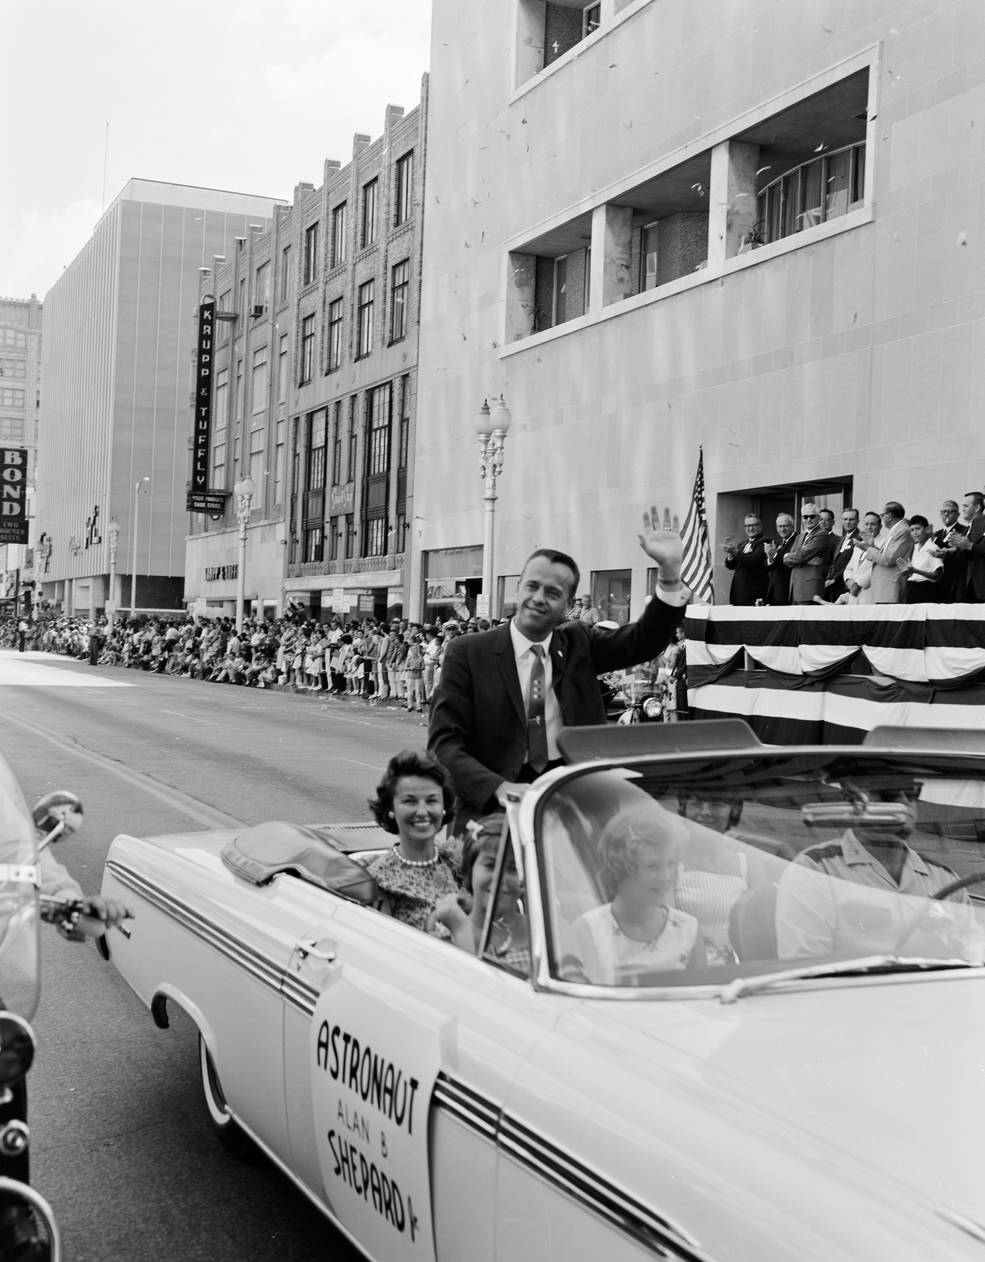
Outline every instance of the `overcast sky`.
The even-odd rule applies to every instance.
[[[323,159],[350,160],[354,132],[380,136],[388,102],[410,109],[419,101],[421,75],[429,68],[430,0],[232,0],[223,4],[201,0],[1,0],[5,118],[0,200],[0,294],[9,297],[43,296],[88,239],[101,212],[132,176],[289,199],[298,180],[321,186]]]

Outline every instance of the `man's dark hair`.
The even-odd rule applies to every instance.
[[[911,526],[915,525],[927,529],[930,524],[928,520],[925,516],[918,514],[912,514],[909,520]]]
[[[978,510],[981,511],[985,505],[985,497],[981,491],[970,491],[965,494],[965,498],[972,499],[975,503]]]
[[[572,557],[560,551],[544,548],[540,548],[531,553],[523,564],[523,571],[535,557],[545,557],[551,564],[562,565],[570,569],[573,575],[573,580],[569,594],[574,595],[580,583],[580,570]]]
[[[900,520],[905,517],[905,510],[902,504],[897,501],[887,501],[884,508],[884,512],[893,516],[896,521]]]

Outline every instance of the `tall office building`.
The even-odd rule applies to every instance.
[[[936,521],[939,500],[981,485],[985,440],[979,417],[985,359],[985,246],[981,209],[985,186],[985,10],[979,0],[777,3],[773,0],[600,0],[518,0],[510,5],[439,2],[434,6],[422,303],[411,615],[460,586],[473,593],[482,574],[483,510],[473,418],[484,397],[504,394],[513,417],[498,485],[493,613],[511,611],[521,562],[535,545],[561,546],[579,559],[598,608],[618,620],[639,611],[651,586],[646,559],[635,545],[643,511],[654,504],[684,519],[701,444],[714,549],[753,510],[771,527],[780,508],[796,512],[804,498],[869,510],[892,498]]]
[[[25,449],[29,483],[28,496],[32,499],[37,442],[37,427],[42,336],[42,305],[35,294],[28,299],[0,298],[0,447],[21,447]],[[22,544],[0,544],[0,605],[7,614],[31,607],[31,550]]]
[[[187,517],[188,441],[200,267],[210,264],[215,254],[233,253],[237,238],[270,227],[275,199],[133,178],[103,214],[90,239],[45,297],[36,512],[32,539],[42,598],[56,609],[79,614],[129,606],[132,574],[136,574],[136,608],[181,608]]]

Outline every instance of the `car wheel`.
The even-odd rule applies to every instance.
[[[252,1154],[253,1146],[249,1138],[234,1119],[228,1107],[214,1062],[203,1038],[199,1034],[199,1056],[203,1096],[212,1127],[221,1144],[234,1156],[246,1157]]]

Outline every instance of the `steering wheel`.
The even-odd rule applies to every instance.
[[[946,885],[931,896],[932,900],[944,900],[952,894],[970,886],[985,883],[985,871],[980,871],[955,880]]]
[[[985,883],[985,870],[953,880],[930,896],[931,901],[943,901],[949,898],[953,894],[971,886]],[[895,944],[893,950],[893,954],[899,954],[911,937],[923,924],[931,909],[924,907],[920,911],[911,924],[905,930]]]

